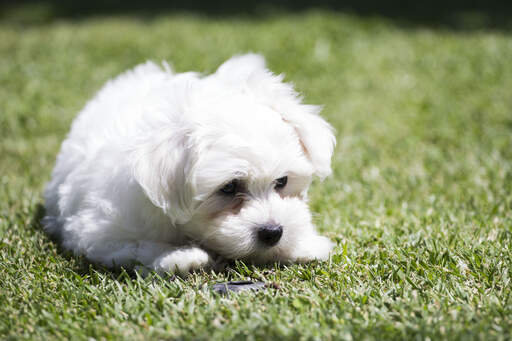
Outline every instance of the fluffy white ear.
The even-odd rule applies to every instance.
[[[294,89],[292,84],[283,82],[284,75],[274,75],[266,68],[264,59],[261,55],[253,54],[247,54],[233,57],[220,66],[215,75],[235,87],[251,93],[261,102],[269,106],[279,113],[285,122],[294,127],[303,149],[315,168],[315,174],[322,178],[328,176],[331,172],[331,159],[336,140],[332,128],[323,118],[318,115],[321,110],[319,106],[301,104],[301,98]]]
[[[258,54],[249,53],[247,54],[234,56],[222,64],[217,70],[214,75],[228,82],[242,82],[248,79],[256,72],[267,72],[264,57]]]
[[[152,203],[163,210],[171,219],[173,223],[183,224],[191,218],[193,213],[193,185],[189,181],[194,154],[192,148],[189,144],[186,132],[173,131],[173,133],[159,132],[147,137],[143,140],[137,142],[132,154],[132,161],[134,177]]]
[[[283,120],[293,126],[298,136],[300,142],[306,154],[315,168],[315,174],[322,179],[331,174],[331,160],[336,140],[332,128],[323,118],[318,115],[322,107],[310,105],[296,104],[298,105],[279,108],[279,105],[276,106],[283,118]]]

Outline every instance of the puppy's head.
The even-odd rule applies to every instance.
[[[335,141],[331,127],[318,115],[319,107],[303,105],[291,85],[282,82],[282,77],[271,74],[265,67],[263,58],[257,55],[246,55],[233,58],[222,65],[215,74],[188,83],[187,101],[181,107],[182,114],[169,119],[168,125],[163,125],[139,148],[135,166],[135,176],[149,198],[169,216],[175,226],[195,242],[229,259],[244,259],[257,262],[306,260],[320,257],[311,248],[330,248],[330,244],[317,236],[307,204],[307,191],[313,176],[326,177],[330,172],[330,162]]]

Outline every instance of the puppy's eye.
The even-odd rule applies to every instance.
[[[287,183],[287,176],[286,176],[279,178],[275,180],[275,189],[281,189],[285,187]]]
[[[234,194],[238,192],[239,184],[239,180],[235,179],[225,185],[220,189],[220,192],[224,194],[230,195]]]

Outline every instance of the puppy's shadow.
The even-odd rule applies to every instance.
[[[105,267],[89,261],[83,256],[74,254],[70,251],[63,248],[59,237],[50,235],[44,231],[43,225],[42,221],[46,214],[45,206],[39,202],[35,207],[33,216],[32,217],[31,228],[41,233],[41,238],[45,238],[51,242],[52,246],[47,246],[48,248],[54,247],[58,256],[66,260],[71,270],[81,276],[85,276],[90,275],[94,272],[100,273],[109,277],[114,280],[127,279],[136,279],[137,275],[136,271],[129,268],[127,269],[120,267],[111,268]],[[206,271],[201,270],[195,273],[203,274],[206,280],[210,279],[213,280],[222,278],[226,280],[255,279],[262,279],[262,277],[275,271],[284,269],[286,265],[278,263],[262,265],[256,265],[239,261],[226,262],[212,270]],[[161,278],[168,280],[175,280],[177,276],[171,275],[162,275]],[[48,254],[53,251],[48,249]],[[139,274],[145,275],[140,271]]]

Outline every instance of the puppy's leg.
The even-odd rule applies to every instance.
[[[149,241],[111,241],[103,243],[95,243],[94,246],[88,248],[86,253],[88,258],[93,261],[98,262],[110,267],[123,266],[130,266],[137,263],[147,270],[152,270],[162,273],[172,273],[184,275],[194,270],[213,267],[214,263],[209,253],[196,246],[181,246],[177,247],[164,243]]]
[[[332,251],[334,244],[328,238],[318,235],[311,235],[307,236],[304,236],[299,240],[293,253],[293,257],[298,262],[307,262],[313,260],[327,260],[331,251]]]
[[[151,266],[156,272],[169,272],[184,275],[192,271],[200,269],[206,269],[213,266],[214,262],[210,254],[196,246],[188,246],[184,247],[179,247],[170,249],[163,253],[154,260]]]

